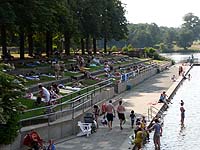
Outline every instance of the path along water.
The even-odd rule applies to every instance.
[[[199,150],[200,148],[200,131],[199,133],[200,125],[199,127],[200,121],[200,102],[199,98],[200,94],[200,66],[196,66],[191,69],[190,73],[192,77],[190,80],[186,79],[178,90],[172,101],[173,102],[165,113],[163,131],[163,135],[161,138],[161,150],[190,150],[188,149]],[[185,126],[181,128],[180,121],[180,102],[182,98],[184,102],[184,107],[186,111],[185,114],[186,118],[185,119]],[[152,141],[152,139],[150,143],[145,145],[144,150],[153,150],[154,146]]]

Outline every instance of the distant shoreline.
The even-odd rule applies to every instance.
[[[200,53],[200,50],[167,50],[162,52],[160,53]]]

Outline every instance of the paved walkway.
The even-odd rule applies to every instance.
[[[118,118],[114,118],[113,128],[110,132],[108,128],[101,125],[97,132],[93,134],[88,137],[75,137],[75,136],[70,139],[63,139],[60,141],[56,141],[58,142],[56,145],[57,150],[86,150],[84,149],[91,150],[124,150],[129,148],[128,140],[129,134],[130,136],[133,131],[130,125],[130,120],[129,116],[131,110],[134,110],[137,115],[143,115],[147,116],[148,110],[151,104],[157,107],[161,107],[162,104],[158,104],[156,103],[160,97],[160,93],[169,89],[174,82],[171,81],[171,77],[175,74],[177,77],[178,75],[178,65],[177,65],[170,67],[169,70],[165,70],[165,71],[158,74],[145,81],[134,88],[130,91],[121,94],[126,110],[127,121],[125,125],[123,130],[120,130],[119,126],[119,122]]]

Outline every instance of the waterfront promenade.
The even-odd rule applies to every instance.
[[[130,145],[128,144],[129,140],[128,137],[132,134],[133,130],[130,125],[130,119],[129,117],[131,109],[132,111],[133,109],[138,116],[144,115],[147,119],[148,109],[151,105],[158,108],[161,108],[163,104],[157,103],[161,92],[166,91],[178,83],[182,77],[178,78],[177,82],[173,82],[170,78],[174,75],[178,76],[178,65],[175,65],[166,70],[152,77],[128,91],[118,96],[123,98],[123,102],[126,108],[126,123],[121,131],[119,125],[119,120],[116,116],[113,123],[113,130],[109,131],[108,127],[103,127],[100,122],[100,126],[96,133],[93,134],[88,137],[80,137],[72,136],[72,137],[56,141],[56,146],[57,150],[85,150],[85,149],[90,150],[123,150],[128,149]],[[185,67],[186,71],[189,67]],[[172,101],[173,103],[173,98]],[[152,143],[152,139],[151,140]]]

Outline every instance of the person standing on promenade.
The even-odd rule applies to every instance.
[[[59,78],[60,70],[60,65],[58,61],[57,61],[54,67],[55,75],[56,80],[60,79]]]
[[[133,128],[134,127],[135,117],[136,117],[134,111],[135,110],[132,110],[130,115],[131,121],[131,127]]]
[[[149,129],[147,130],[154,130],[154,134],[153,139],[155,147],[155,150],[160,150],[160,144],[161,146],[160,142],[160,138],[162,135],[162,128],[160,124],[159,125],[159,120],[157,119],[153,120],[155,121],[155,124]]]
[[[115,116],[115,111],[114,107],[112,103],[112,100],[110,100],[106,107],[106,111],[107,115],[106,115],[108,122],[108,126],[111,131],[112,129],[112,125],[113,119]]]
[[[117,108],[118,117],[120,121],[120,129],[122,130],[123,129],[122,124],[126,123],[125,122],[125,108],[122,104],[122,99],[121,101],[120,99],[119,104]]]
[[[181,125],[184,126],[184,122],[185,114],[185,110],[183,106],[184,104],[183,100],[181,100],[181,105],[180,109],[181,113]]]
[[[97,124],[97,129],[99,127],[98,124],[98,118],[100,114],[100,109],[98,105],[94,105],[93,108],[93,112],[94,118]]]

